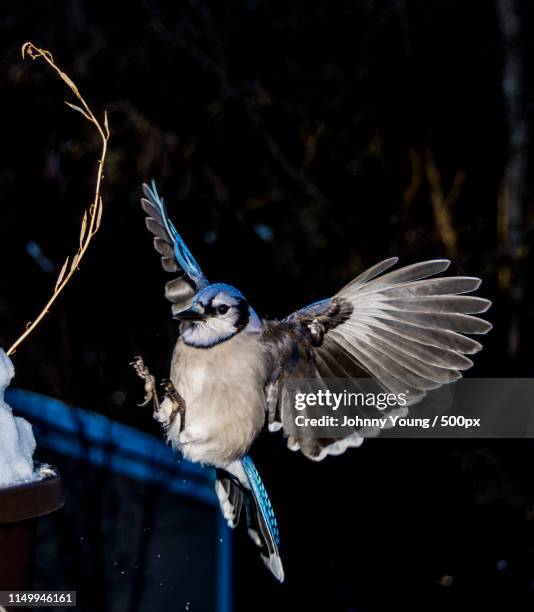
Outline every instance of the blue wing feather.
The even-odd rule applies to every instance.
[[[151,186],[146,188],[150,195],[152,203],[157,207],[161,215],[161,219],[164,225],[166,231],[173,243],[174,254],[177,262],[186,275],[187,275],[199,290],[209,284],[200,267],[187,247],[185,243],[168,216],[164,200],[158,193],[155,181],[151,179]]]

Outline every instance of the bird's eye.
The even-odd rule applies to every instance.
[[[223,315],[227,313],[229,309],[228,305],[222,304],[218,306],[217,307],[216,309],[218,314]]]

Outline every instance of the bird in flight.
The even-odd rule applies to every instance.
[[[216,491],[224,517],[231,528],[237,527],[243,508],[249,535],[259,548],[261,557],[277,580],[284,581],[277,521],[267,493],[248,451],[267,421],[270,432],[284,428],[284,416],[292,409],[284,385],[298,380],[353,379],[367,377],[375,379],[380,388],[392,393],[408,393],[410,405],[422,399],[427,391],[461,378],[461,372],[473,365],[467,355],[480,351],[481,344],[465,334],[486,334],[492,324],[473,315],[487,311],[491,302],[483,298],[466,295],[480,287],[480,279],[468,276],[434,277],[447,269],[450,262],[444,259],[426,261],[391,271],[398,258],[386,259],[363,272],[333,296],[300,309],[282,320],[262,320],[241,292],[228,284],[209,282],[170,219],[154,182],[143,186],[142,206],[164,269],[176,276],[165,285],[165,296],[171,303],[173,316],[179,323],[179,332],[162,398],[157,397],[156,381],[139,356],[132,363],[145,384],[145,404],[154,403],[154,416],[164,427],[167,440],[188,460],[216,468]],[[364,432],[355,429],[341,438],[313,438],[293,432],[287,437],[287,446],[316,462],[362,444]]]

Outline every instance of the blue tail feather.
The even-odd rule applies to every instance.
[[[216,491],[218,496],[223,514],[232,529],[236,526],[243,506],[246,516],[248,533],[252,540],[260,549],[260,557],[278,581],[284,582],[284,570],[279,551],[280,538],[276,519],[272,505],[264,485],[252,460],[248,455],[224,468],[217,471]]]
[[[274,511],[270,500],[264,485],[258,472],[251,458],[247,455],[240,460],[249,480],[252,491],[274,540],[278,547],[280,542],[278,527]]]

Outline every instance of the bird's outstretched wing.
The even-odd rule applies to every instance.
[[[201,289],[209,284],[202,271],[181,237],[168,217],[164,201],[159,195],[154,180],[151,185],[143,184],[143,192],[146,198],[141,198],[141,205],[147,216],[145,220],[147,228],[154,236],[154,247],[161,255],[162,266],[166,272],[178,273],[178,277],[165,284],[165,296],[172,304],[172,313],[176,314],[190,307],[193,296]]]
[[[279,321],[266,323],[265,337],[271,348],[278,368],[267,390],[269,428],[274,431],[282,426],[285,411],[289,409],[289,396],[284,391],[284,383],[292,379],[353,379],[373,377],[382,390],[396,394],[408,391],[409,403],[413,404],[423,398],[427,391],[457,379],[474,363],[465,355],[479,352],[481,344],[464,334],[484,334],[491,329],[491,323],[471,315],[487,311],[492,302],[482,298],[464,295],[478,289],[481,279],[461,276],[429,278],[446,270],[451,262],[447,260],[432,260],[408,266],[382,274],[397,262],[396,257],[381,262],[362,273],[333,297],[308,306]],[[293,450],[300,450],[311,459],[320,460],[329,454],[341,454],[347,447],[361,445],[363,432],[355,431],[345,439],[300,439],[290,435],[287,444]],[[367,431],[365,435],[376,433]]]

